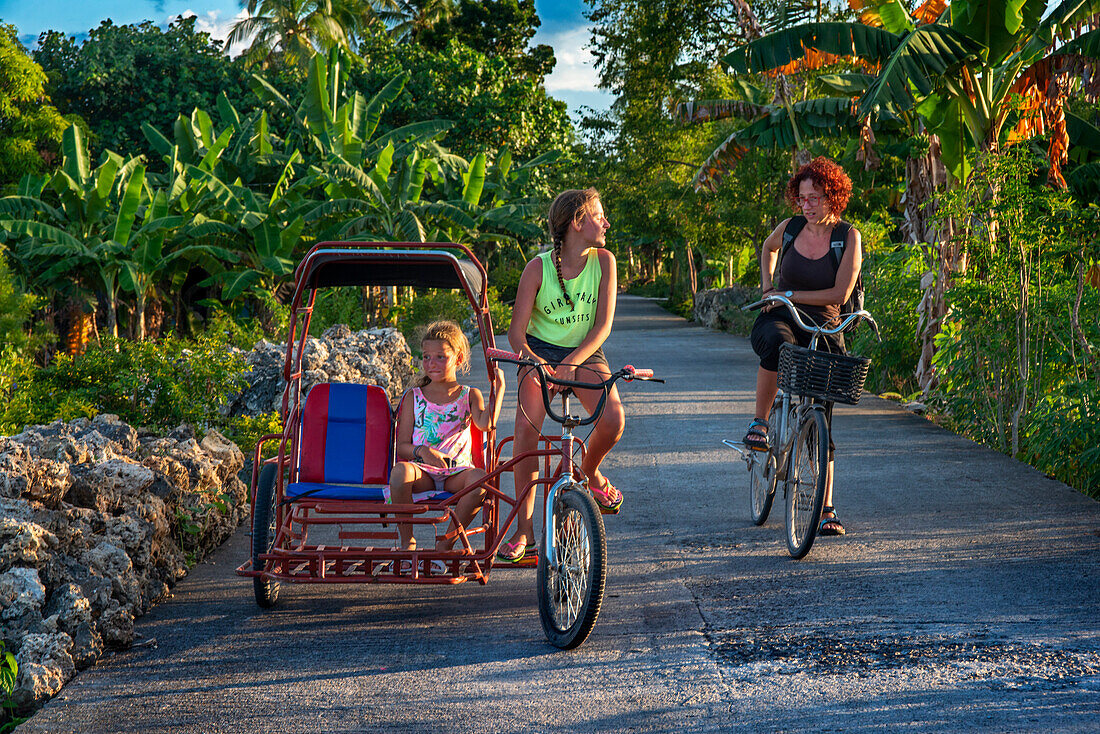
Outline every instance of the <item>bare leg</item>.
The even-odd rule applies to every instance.
[[[415,488],[424,491],[429,490],[434,487],[434,481],[428,476],[415,464],[408,462],[400,462],[394,466],[390,476],[390,495],[392,504],[412,504],[412,498]],[[404,550],[415,550],[416,542],[413,536],[411,523],[398,523],[398,531],[400,548]]]
[[[605,403],[604,409],[587,440],[585,456],[580,468],[590,481],[590,485],[599,488],[605,486],[605,479],[598,469],[604,459],[621,438],[625,425],[625,413],[616,387],[613,386]],[[577,381],[590,382],[600,382],[610,377],[610,372],[607,367],[601,364],[588,364],[592,369],[578,369],[576,373]],[[601,391],[579,389],[574,392],[590,415],[597,406],[601,395]]]
[[[486,493],[485,487],[479,487],[464,495],[458,502],[455,509],[455,513],[459,522],[464,529],[468,526],[480,508]],[[486,476],[486,472],[478,468],[470,468],[445,480],[444,489],[448,492],[456,494],[476,483]],[[450,550],[457,538],[453,537],[448,540],[444,537],[438,538],[435,548],[438,551]],[[454,528],[453,521],[449,529]]]
[[[545,409],[537,379],[532,370],[527,370],[520,383],[518,398],[519,407],[516,414],[513,447],[513,457],[537,448],[543,420],[545,416]],[[537,492],[532,491],[519,506],[516,518],[516,528],[509,541],[514,542],[522,541],[525,545],[534,542],[533,517]],[[524,488],[537,477],[539,457],[531,457],[518,462],[515,466],[513,474],[517,500]]]
[[[833,489],[834,463],[831,459],[828,464],[826,480],[826,486],[823,507],[833,507]],[[835,519],[833,523],[826,522],[822,530],[828,530],[830,534],[844,534],[844,529],[842,524],[837,520],[835,511],[829,512],[822,511],[822,520]]]
[[[760,367],[757,374],[755,400],[755,419],[767,420],[774,400],[778,391],[777,378],[777,372]]]

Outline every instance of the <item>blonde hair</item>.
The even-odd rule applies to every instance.
[[[467,337],[456,322],[448,320],[442,320],[428,324],[421,338],[421,347],[425,341],[436,341],[446,344],[458,357],[457,370],[464,373],[469,371],[470,365],[470,347]],[[417,386],[422,388],[431,382],[431,378],[426,374],[421,374],[417,380]]]
[[[581,221],[588,212],[592,202],[599,199],[599,192],[594,188],[590,187],[583,190],[571,189],[561,192],[550,205],[548,216],[549,231],[553,245],[553,259],[560,287],[569,306],[574,307],[572,299],[566,291],[561,266],[561,250],[565,236],[570,226]]]

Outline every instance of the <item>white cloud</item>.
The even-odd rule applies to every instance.
[[[554,50],[557,62],[553,72],[545,81],[546,91],[553,92],[571,91],[590,92],[597,91],[598,76],[594,63],[594,56],[584,47],[590,42],[590,30],[588,26],[537,36],[533,43],[543,43],[551,46]]]
[[[195,25],[197,31],[209,33],[212,38],[223,42],[230,33],[232,26],[241,20],[248,17],[247,11],[242,9],[235,16],[223,18],[220,10],[209,11],[200,15],[191,10],[187,10],[180,14],[184,17],[198,16]],[[250,45],[252,38],[250,37],[243,43],[235,44],[230,53],[235,56],[240,54]],[[172,15],[168,20],[174,20],[176,16]]]

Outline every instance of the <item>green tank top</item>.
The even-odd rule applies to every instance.
[[[595,319],[602,273],[596,248],[590,248],[586,265],[577,277],[565,281],[565,286],[574,304],[571,308],[566,301],[559,283],[552,250],[537,255],[542,261],[542,283],[536,296],[534,308],[526,332],[550,344],[571,348],[579,345],[593,326]]]

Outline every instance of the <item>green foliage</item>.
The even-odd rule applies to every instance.
[[[554,64],[553,50],[543,44],[528,50],[527,44],[534,36],[540,23],[533,0],[459,0],[454,17],[447,23],[440,23],[422,33],[419,38],[420,45],[437,52],[443,50],[452,38],[466,46],[490,57],[496,57],[508,60],[513,69],[539,80],[551,72]]]
[[[461,325],[466,333],[477,339],[479,334],[468,300],[463,292],[456,290],[445,290],[431,289],[417,294],[413,299],[396,309],[398,327],[414,353],[419,353],[421,336],[425,325],[437,320],[451,320]],[[498,290],[491,286],[488,291],[490,318],[496,335],[506,333],[510,325],[511,315],[511,308],[501,302]]]
[[[388,122],[396,128],[424,119],[445,119],[455,123],[442,142],[460,156],[471,157],[481,150],[494,157],[497,152],[507,148],[518,160],[533,158],[550,150],[565,150],[573,143],[573,134],[565,103],[554,99],[546,93],[541,74],[532,75],[516,68],[521,63],[500,55],[489,55],[453,39],[439,50],[396,44],[387,36],[374,36],[359,47],[366,64],[352,70],[353,84],[359,88],[375,88],[397,74],[407,74],[409,79],[402,94],[392,105]]]
[[[237,348],[243,350],[251,350],[257,342],[263,339],[276,342],[285,340],[289,318],[289,307],[277,302],[273,296],[263,291],[257,291],[255,301],[248,304],[248,309],[242,309],[232,313],[224,306],[216,301],[211,304],[211,310],[204,330],[209,334],[215,334]]]
[[[165,31],[149,20],[137,25],[115,25],[107,19],[81,42],[54,30],[41,34],[34,56],[49,77],[49,94],[62,113],[80,115],[91,128],[93,154],[105,150],[124,151],[131,155],[145,155],[153,164],[160,159],[141,131],[144,123],[160,130],[170,129],[178,116],[188,114],[195,108],[212,109],[221,93],[236,105],[249,99],[242,63],[233,61],[222,51],[221,43],[195,28],[196,16],[174,20]]]
[[[311,333],[320,334],[335,324],[347,324],[353,331],[371,327],[373,324],[368,323],[369,303],[370,294],[364,289],[349,288],[332,288],[319,291],[316,298],[310,328]]]
[[[15,283],[4,252],[0,249],[0,343],[17,351],[32,354],[46,341],[46,335],[42,333],[33,334],[29,333],[32,315],[43,299],[38,296],[21,292]]]
[[[655,298],[668,298],[670,290],[669,275],[665,273],[650,281],[645,282],[638,280],[629,283],[626,292],[631,295],[641,296]]]
[[[14,705],[12,701],[12,695],[14,691],[19,669],[18,663],[14,655],[6,649],[4,642],[0,639],[0,734],[6,734],[14,730],[17,726],[25,721],[26,717],[17,717],[14,712]]]
[[[18,39],[15,26],[0,23],[0,188],[6,187],[28,174],[39,173],[56,157],[62,131],[68,124],[49,101],[45,89],[47,78],[41,67],[31,59]]]
[[[185,422],[200,427],[219,425],[223,420],[218,410],[244,387],[245,361],[232,351],[223,335],[211,332],[193,340],[166,338],[158,341],[136,342],[106,339],[100,344],[92,344],[84,355],[75,357],[61,354],[47,368],[27,370],[24,362],[10,361],[7,368],[15,370],[19,384],[10,393],[0,421],[0,433],[18,432],[25,425],[92,416],[103,412],[116,414],[130,424],[165,431]]]
[[[281,417],[276,410],[269,413],[256,416],[243,415],[231,417],[221,431],[230,440],[237,444],[247,459],[251,459],[253,451],[262,436],[272,434],[281,434],[283,429]]]
[[[970,227],[959,236],[971,255],[970,270],[959,277],[950,292],[950,315],[936,341],[937,351],[933,361],[938,379],[931,398],[949,425],[961,433],[1022,459],[1034,461],[1040,469],[1094,495],[1100,495],[1100,472],[1094,467],[1097,442],[1096,402],[1098,397],[1100,326],[1093,317],[1082,319],[1075,330],[1071,317],[1078,295],[1078,275],[1088,264],[1077,230],[1069,198],[1033,183],[1037,163],[1020,152],[979,160],[971,184],[944,198],[945,214],[974,216],[973,222],[997,221],[1001,225],[994,239],[986,228]],[[1100,307],[1097,289],[1089,288],[1081,292],[1080,314],[1095,314]]]
[[[918,343],[915,338],[917,331],[917,303],[920,297],[920,278],[926,267],[919,247],[890,243],[884,215],[868,220],[851,219],[852,224],[861,232],[863,253],[862,274],[865,290],[865,308],[872,314],[879,326],[880,332],[878,339],[868,325],[862,325],[845,335],[848,352],[873,359],[865,386],[869,391],[881,394],[889,392],[908,396],[917,390],[913,374],[919,355]]]
[[[437,320],[450,320],[462,325],[465,332],[470,333],[471,309],[465,294],[457,290],[441,290],[433,289],[419,293],[406,304],[402,305],[397,314],[398,327],[405,337],[411,349],[418,354],[420,350],[420,342],[423,330],[426,325]]]

